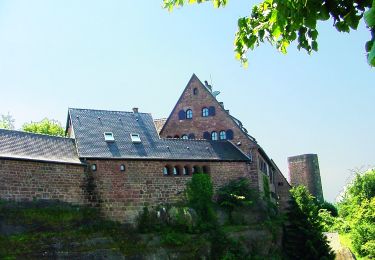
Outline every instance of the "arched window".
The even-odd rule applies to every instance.
[[[210,106],[209,109],[209,116],[215,116],[216,112],[215,114],[215,107],[214,106]]]
[[[179,170],[177,166],[176,165],[173,169],[173,174],[174,176],[179,175]]]
[[[226,131],[226,138],[229,140],[233,140],[234,134],[232,130],[230,129]]]
[[[189,139],[187,135],[185,134],[181,136],[181,140],[182,139],[186,140]]]
[[[180,138],[179,135],[175,135],[174,138]]]
[[[167,166],[166,165],[163,169],[163,175],[167,176],[168,174],[169,176],[169,171]]]
[[[193,139],[191,140],[195,139],[195,137],[194,133],[191,133],[188,135],[188,139]]]
[[[193,174],[200,173],[201,172],[201,168],[198,166],[193,166],[192,168],[192,172]]]
[[[210,138],[210,133],[208,132],[204,132],[203,134],[203,138],[207,140],[211,139]]]
[[[198,89],[196,88],[193,89],[193,94],[196,95],[198,94]]]
[[[120,167],[120,171],[125,172],[126,168],[124,164],[121,164]]]
[[[186,118],[185,115],[185,111],[184,110],[180,110],[178,114],[179,120],[184,120]]]
[[[207,166],[203,166],[203,167],[202,171],[203,169],[203,173],[208,174],[209,172],[209,167]]]
[[[218,140],[218,135],[216,131],[212,131],[214,132],[211,132],[211,140]]]
[[[186,110],[186,119],[192,119],[193,117],[193,113],[191,109],[187,109],[189,110]]]
[[[225,140],[226,138],[226,132],[222,130],[222,131],[219,132],[219,136],[220,140]]]
[[[206,107],[205,106],[202,110],[202,117],[208,117],[209,115],[209,109]]]
[[[189,171],[188,166],[184,166],[183,169],[183,175],[189,175]]]

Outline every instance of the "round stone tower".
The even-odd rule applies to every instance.
[[[317,154],[305,154],[296,156],[288,157],[288,163],[290,178],[290,182],[292,186],[302,185],[306,186],[310,193],[314,196],[320,201],[324,201],[323,193],[320,174],[318,158]]]

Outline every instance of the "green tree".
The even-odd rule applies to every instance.
[[[339,209],[339,216],[343,218],[349,224],[350,230],[350,235],[354,249],[360,256],[369,258],[370,259],[375,258],[375,169],[362,173],[357,173],[357,174],[354,180],[347,188],[342,200],[338,205]]]
[[[291,42],[296,41],[298,49],[305,49],[309,54],[313,51],[318,51],[318,44],[317,40],[318,36],[317,24],[318,20],[325,21],[332,19],[335,27],[339,32],[349,32],[357,29],[360,20],[364,18],[371,34],[370,40],[365,45],[368,61],[371,66],[375,66],[375,0],[263,0],[261,3],[253,6],[250,15],[246,17],[239,18],[238,23],[238,29],[235,36],[235,51],[236,57],[247,67],[247,51],[253,49],[266,41],[283,53],[287,53],[287,48]],[[229,0],[164,0],[164,7],[171,11],[175,7],[184,5],[187,2],[191,4],[212,1],[215,7],[221,7],[226,5]]]
[[[212,183],[211,178],[208,174],[201,173],[193,174],[191,181],[187,185],[187,197],[189,205],[190,206],[195,209],[200,218],[203,225],[210,224],[215,224],[215,213],[213,209],[213,204],[212,200],[213,194],[213,187]]]
[[[14,120],[12,116],[8,113],[7,115],[1,115],[0,124],[0,129],[6,129],[13,130],[15,128],[14,125],[15,120]]]
[[[328,244],[327,240],[322,233],[322,227],[320,224],[318,213],[318,207],[315,202],[314,198],[307,190],[304,186],[293,187],[291,191],[292,196],[287,215],[287,222],[285,229],[283,243],[286,255],[291,259],[334,259],[335,256]]]
[[[65,132],[61,125],[61,123],[55,120],[50,120],[46,118],[39,122],[36,122],[26,123],[22,126],[22,130],[27,132],[44,134],[56,136],[64,136]]]

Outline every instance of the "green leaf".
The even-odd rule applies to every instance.
[[[372,44],[372,47],[368,55],[368,60],[369,64],[373,67],[375,67],[375,44]]]
[[[275,23],[277,19],[278,12],[277,9],[273,9],[272,14],[271,12],[271,16],[269,20],[270,23]]]
[[[328,9],[326,5],[323,5],[321,8],[319,15],[318,13],[318,18],[319,20],[323,20],[324,21],[329,19],[330,17],[330,15]]]
[[[274,27],[272,31],[272,35],[275,39],[279,38],[279,37],[281,34],[281,30],[280,25],[279,27],[278,25]]]
[[[313,41],[312,44],[312,48],[314,51],[318,51],[318,43],[315,41]]]
[[[366,22],[367,26],[372,27],[374,27],[375,25],[375,0],[374,1],[374,2],[371,9],[370,9],[364,13],[364,18]]]

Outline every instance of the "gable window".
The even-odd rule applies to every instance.
[[[182,139],[186,140],[190,138],[185,134],[183,135],[182,135],[181,139]]]
[[[222,131],[219,132],[219,136],[220,140],[225,140],[226,138],[226,132],[222,130]]]
[[[193,117],[193,113],[191,109],[187,109],[189,110],[186,110],[186,119],[192,119]]]
[[[141,140],[139,134],[130,134],[131,140],[133,143],[141,143]]]
[[[184,110],[180,110],[178,114],[179,121],[180,120],[184,120],[186,118],[185,115],[185,111]]]
[[[195,88],[193,90],[193,95],[197,95],[198,94],[198,90],[199,89]]]
[[[104,138],[106,142],[114,142],[115,140],[112,132],[104,132]]]
[[[213,106],[211,106],[208,108],[209,112],[209,116],[215,116],[216,112],[215,114],[215,107]]]
[[[211,132],[211,140],[218,140],[218,135],[216,131],[212,131],[214,132]]]
[[[226,131],[226,138],[229,140],[233,140],[234,135],[233,130],[230,129]]]
[[[205,106],[202,110],[202,117],[208,117],[209,115],[209,109],[206,107]]]
[[[193,139],[191,140],[195,139],[195,137],[194,133],[191,133],[188,135],[188,139]]]
[[[210,133],[208,132],[204,132],[203,134],[203,138],[207,140],[211,139],[210,138]]]

